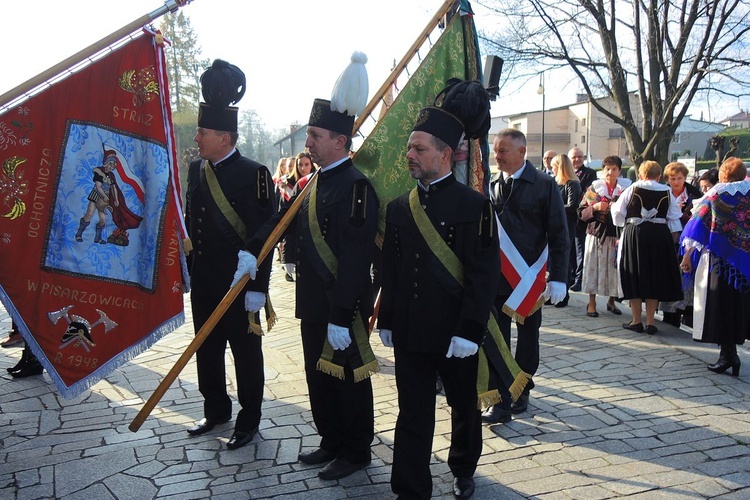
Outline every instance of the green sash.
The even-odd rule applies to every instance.
[[[322,353],[317,365],[317,369],[325,373],[344,380],[345,376],[344,367],[347,361],[351,364],[355,383],[368,378],[379,371],[379,367],[369,342],[369,330],[366,318],[362,318],[358,309],[353,324],[350,329],[354,342],[345,350],[334,350],[326,338]],[[309,191],[308,219],[311,236],[317,252],[324,263],[333,276],[337,277],[338,260],[323,237],[317,216],[317,174],[311,181]]]
[[[503,382],[509,386],[509,391],[513,400],[518,399],[531,376],[521,370],[505,342],[494,315],[490,314],[487,327],[490,334],[478,351],[479,361],[477,384],[478,405],[480,408],[492,405],[500,401],[500,395],[497,388],[491,388],[495,384]],[[465,286],[465,279],[463,265],[456,255],[439,235],[423,208],[419,200],[418,186],[409,193],[409,205],[413,219],[423,238],[433,254],[461,286]],[[490,360],[498,373],[503,380],[496,380],[491,383],[490,368]],[[508,374],[509,378],[503,377]]]
[[[215,173],[206,160],[204,160],[202,166],[209,189],[213,199],[220,211],[244,243],[248,238],[248,232],[247,227],[228,201],[216,177]],[[277,318],[270,300],[270,294],[266,293],[266,299],[265,308],[268,331],[275,325]],[[263,331],[259,321],[256,321],[256,313],[248,312],[248,316],[249,326],[248,333],[251,332],[259,336],[263,336]]]

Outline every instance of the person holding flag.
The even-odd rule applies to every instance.
[[[478,407],[477,386],[479,359],[477,353],[484,340],[494,298],[500,281],[497,230],[492,206],[485,196],[460,182],[451,171],[452,160],[462,138],[475,139],[486,136],[490,126],[489,95],[479,82],[451,81],[438,97],[443,97],[441,106],[428,106],[421,110],[408,140],[406,157],[410,176],[418,181],[416,187],[388,204],[383,252],[381,303],[378,324],[383,345],[394,348],[399,411],[395,432],[391,488],[401,498],[430,498],[432,493],[430,458],[435,425],[436,375],[441,377],[451,410],[452,432],[448,464],[454,476],[454,494],[459,498],[470,498],[475,488],[473,478],[482,449],[481,413]]]
[[[204,102],[200,104],[196,141],[201,159],[189,165],[186,214],[188,229],[193,248],[190,272],[192,288],[191,301],[195,331],[199,331],[222,300],[230,286],[237,261],[236,255],[251,235],[275,213],[271,174],[265,166],[242,156],[236,147],[238,108],[228,106],[239,101],[245,92],[245,76],[239,68],[221,60],[217,60],[200,76]],[[204,417],[186,431],[191,435],[200,435],[231,419],[232,403],[227,393],[225,373],[225,350],[228,342],[234,355],[238,397],[241,408],[236,420],[234,433],[226,445],[230,449],[236,449],[250,442],[259,429],[264,385],[264,372],[259,311],[266,304],[271,265],[270,260],[258,270],[256,280],[246,286],[245,300],[232,303],[225,314],[197,351],[197,368],[199,389],[204,398]]]
[[[532,376],[539,366],[539,330],[542,319],[541,307],[547,298],[553,305],[563,300],[567,291],[568,264],[570,244],[563,202],[555,180],[537,169],[526,158],[526,136],[518,129],[506,128],[496,135],[493,148],[499,171],[490,179],[490,197],[499,221],[501,264],[500,290],[494,302],[499,314],[498,323],[506,344],[510,345],[511,319],[516,322],[518,333],[515,358],[522,371]],[[512,414],[526,411],[533,382],[529,381],[519,399],[511,404],[511,395],[504,386],[500,386],[501,402],[491,406],[481,418],[488,423],[509,422]],[[548,271],[549,281],[545,290],[545,275]]]
[[[253,277],[263,244],[287,211],[301,202],[301,207],[286,232],[296,235],[296,317],[301,320],[300,325],[306,375],[313,419],[321,439],[319,447],[299,454],[299,461],[309,465],[327,464],[318,474],[321,479],[332,480],[344,478],[369,465],[374,434],[374,415],[372,386],[369,377],[379,369],[369,343],[368,320],[372,314],[374,299],[370,272],[378,220],[379,202],[372,184],[355,166],[349,155],[355,116],[362,112],[366,104],[368,89],[365,54],[355,51],[349,65],[336,82],[331,100],[315,99],[310,115],[305,146],[320,169],[309,181],[303,199],[299,200],[299,194],[293,197],[290,204],[251,238],[245,251],[241,251],[234,284],[246,273]]]

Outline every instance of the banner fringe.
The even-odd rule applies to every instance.
[[[335,377],[341,380],[345,380],[344,368],[322,358],[318,360],[316,368],[324,373]]]
[[[167,334],[182,326],[185,322],[184,310],[176,316],[163,323],[137,344],[112,358],[106,363],[83,379],[70,386],[64,386],[64,382],[60,381],[55,383],[64,399],[72,399],[80,395],[97,383],[105,378],[119,366],[131,360],[146,351]],[[51,363],[37,344],[34,342],[29,344],[34,354],[52,378],[57,378]]]

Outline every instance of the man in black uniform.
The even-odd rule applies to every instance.
[[[200,78],[205,102],[200,105],[196,138],[201,159],[189,165],[186,213],[188,232],[194,246],[191,257],[191,301],[195,331],[199,331],[229,289],[237,263],[237,254],[252,234],[274,214],[271,176],[266,167],[242,156],[235,146],[237,139],[237,107],[227,107],[237,102],[244,95],[245,77],[239,68],[218,59]],[[258,312],[265,303],[271,264],[270,259],[258,272],[256,280],[248,283],[244,299],[235,301],[197,351],[197,365],[199,388],[204,398],[204,418],[187,430],[190,435],[199,435],[209,431],[217,424],[229,421],[232,415],[232,403],[227,393],[225,375],[225,349],[228,341],[234,355],[238,394],[241,409],[237,416],[234,433],[227,444],[228,449],[240,448],[252,440],[260,422],[264,383],[263,359]]]
[[[391,481],[392,490],[401,498],[430,498],[432,493],[430,458],[435,425],[436,373],[441,377],[451,410],[452,432],[448,463],[454,476],[454,495],[459,498],[470,498],[474,491],[473,478],[482,449],[481,422],[477,396],[478,350],[484,339],[493,299],[497,292],[500,269],[497,234],[491,204],[485,196],[458,182],[451,172],[451,160],[466,127],[463,118],[447,111],[452,95],[474,95],[486,101],[485,115],[478,113],[474,118],[483,123],[478,130],[466,130],[467,139],[486,136],[489,125],[489,98],[479,82],[460,82],[448,91],[441,107],[430,106],[421,110],[408,142],[406,156],[411,177],[418,180],[417,187],[388,204],[383,252],[382,291],[379,318],[380,335],[384,345],[394,348],[399,411],[395,432],[393,467]]]
[[[370,271],[378,220],[378,199],[370,182],[354,165],[349,156],[355,115],[361,112],[366,103],[366,90],[363,98],[356,106],[339,109],[330,101],[317,98],[313,103],[307,131],[306,147],[320,169],[309,182],[310,186],[299,211],[287,232],[296,238],[296,317],[300,319],[306,376],[313,418],[321,439],[319,448],[299,454],[299,461],[306,464],[327,464],[319,473],[320,478],[330,480],[345,478],[371,462],[371,444],[374,437],[374,415],[372,386],[369,378],[378,368],[367,337],[368,320],[373,311],[373,291]],[[272,221],[257,232],[241,254],[236,279],[256,268],[256,258],[265,241],[285,212],[284,208]],[[356,53],[352,58],[353,67],[364,72],[365,54]],[[297,202],[294,196],[289,206]]]

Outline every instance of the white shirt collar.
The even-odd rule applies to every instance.
[[[425,187],[422,183],[418,181],[417,184],[422,190],[427,191],[428,191],[430,185],[437,183],[448,177],[452,175],[452,172],[448,172],[447,174],[439,178],[434,180],[428,184],[429,185]]]
[[[343,157],[339,160],[336,161],[325,167],[321,168],[321,172],[325,172],[331,170],[336,167],[343,163],[347,160],[349,159],[348,155],[344,157]]]

